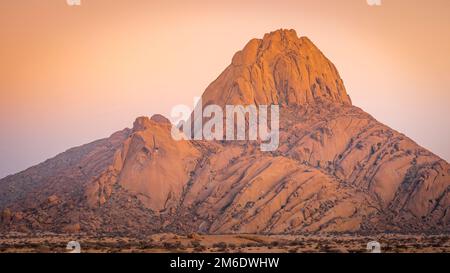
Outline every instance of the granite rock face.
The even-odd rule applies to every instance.
[[[124,129],[105,139],[72,149],[18,174],[0,180],[0,231],[48,231],[70,233],[84,232],[91,233],[140,234],[161,232],[248,233],[361,232],[450,232],[450,165],[405,136],[379,122],[359,108],[353,106],[342,81],[335,67],[307,37],[298,38],[294,30],[279,30],[265,35],[263,39],[253,39],[233,57],[232,63],[203,93],[203,104],[265,105],[280,104],[280,146],[275,152],[260,152],[258,141],[176,141],[171,138],[171,122],[161,115],[137,118],[132,129]]]
[[[307,37],[298,38],[295,30],[280,30],[265,35],[263,39],[253,39],[240,51],[235,54],[231,64],[206,90],[203,96],[203,101],[206,105],[211,103],[228,104],[234,105],[239,104],[249,104],[264,105],[277,104],[282,106],[301,105],[315,103],[318,99],[323,99],[344,104],[351,105],[351,101],[346,91],[342,80],[336,68]]]

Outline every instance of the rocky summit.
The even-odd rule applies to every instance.
[[[261,152],[257,141],[176,141],[171,138],[171,123],[161,115],[137,118],[132,128],[119,131],[107,138],[74,148],[27,170],[0,180],[0,192],[1,232],[15,231],[26,232],[48,231],[60,233],[119,234],[148,234],[160,232],[223,234],[235,233],[284,234],[317,233],[371,233],[382,232],[421,233],[450,233],[450,167],[448,163],[420,146],[406,136],[382,124],[359,108],[353,105],[336,68],[307,37],[298,37],[294,30],[278,30],[258,39],[253,39],[233,57],[232,62],[218,78],[208,86],[202,97],[203,104],[232,105],[280,105],[280,146],[273,152]]]

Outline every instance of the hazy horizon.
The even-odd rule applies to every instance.
[[[381,122],[406,135],[422,146],[450,162],[449,100],[450,96],[450,17],[450,2],[445,0],[423,1],[383,0],[380,7],[371,7],[363,0],[333,1],[229,1],[220,3],[208,1],[169,1],[164,3],[140,0],[81,0],[81,6],[68,6],[65,0],[44,1],[36,0],[15,0],[0,2],[1,66],[0,99],[0,178],[21,171],[70,148],[109,136],[114,132],[132,126],[135,117],[159,113],[168,116],[172,106],[178,104],[192,105],[192,97],[201,95],[206,88],[231,62],[232,56],[253,38],[262,38],[264,34],[281,28],[296,29],[298,36],[308,36],[326,56],[336,65],[354,105],[360,107]]]

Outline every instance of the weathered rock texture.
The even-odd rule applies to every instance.
[[[448,163],[416,144],[411,139],[380,123],[359,108],[353,106],[335,66],[305,37],[298,38],[294,30],[280,30],[266,35],[262,40],[254,39],[235,55],[231,64],[206,90],[203,96],[203,104],[281,104],[280,147],[276,152],[260,152],[258,141],[222,142],[190,141],[174,141],[170,134],[171,123],[158,114],[150,119],[142,117],[135,121],[133,128],[114,133],[111,137],[69,150],[23,172],[0,180],[0,231],[40,231],[133,234],[141,234],[165,231],[219,233],[293,233],[316,232],[450,232],[450,167]]]

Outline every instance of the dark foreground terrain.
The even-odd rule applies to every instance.
[[[134,252],[139,253],[190,253],[194,252],[233,253],[293,253],[312,252],[355,253],[367,252],[367,243],[374,240],[380,242],[382,252],[397,253],[421,253],[437,253],[450,252],[450,235],[408,235],[386,234],[375,236],[343,235],[278,235],[274,236],[258,235],[206,235],[192,234],[184,236],[169,233],[157,234],[140,238],[118,237],[108,237],[72,236],[52,234],[37,234],[31,237],[16,233],[0,235],[0,253],[61,253],[68,252],[66,246],[69,241],[79,241],[81,248],[81,252],[102,253]]]

